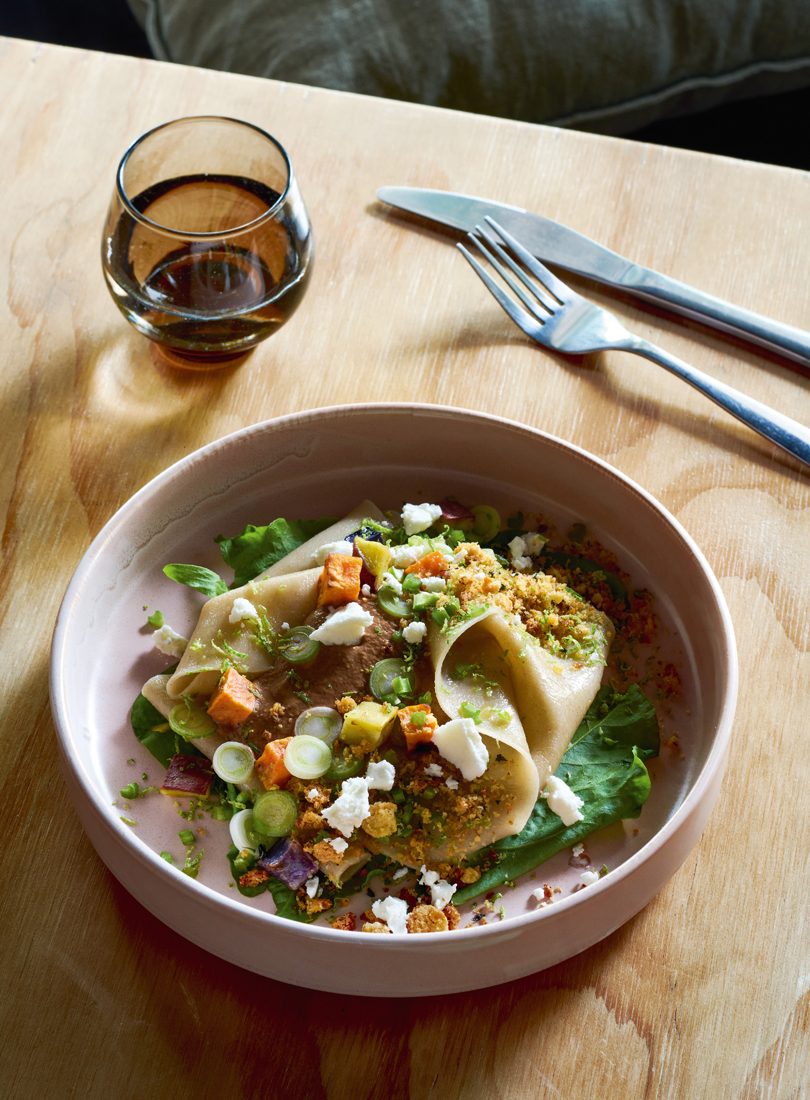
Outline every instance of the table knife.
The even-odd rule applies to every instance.
[[[490,215],[520,240],[538,259],[611,286],[755,343],[805,365],[810,365],[810,332],[770,319],[724,301],[636,263],[564,225],[520,207],[500,203],[477,197],[439,190],[389,186],[378,189],[377,197],[386,204],[437,223],[466,232]]]

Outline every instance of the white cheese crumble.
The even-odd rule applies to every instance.
[[[427,540],[420,539],[415,543],[396,546],[391,547],[392,559],[393,565],[401,569],[405,568],[421,558],[428,552],[430,548]]]
[[[181,657],[188,644],[188,640],[166,624],[154,632],[152,639],[154,646],[162,653],[169,656],[177,657]]]
[[[464,779],[470,781],[483,775],[489,762],[489,754],[481,736],[472,718],[456,718],[437,728],[434,732],[432,741],[441,755],[460,770]]]
[[[459,785],[458,780],[452,777],[448,777],[446,781],[447,788],[454,791],[458,789]]]
[[[392,881],[397,881],[406,876],[409,871],[409,867],[402,866],[395,871],[392,876]]]
[[[320,884],[320,880],[316,874],[305,882],[305,890],[309,898],[313,898],[317,895]]]
[[[341,837],[339,838],[332,838],[329,843],[333,849],[338,855],[342,855],[348,848],[348,842]]]
[[[580,810],[584,803],[582,799],[574,793],[567,784],[556,776],[552,775],[547,779],[541,795],[546,798],[549,808],[560,817],[565,826],[570,826],[584,819]]]
[[[438,872],[429,870],[423,864],[418,882],[430,888],[432,904],[439,909],[444,909],[451,900],[457,889],[456,885],[449,883],[440,877]]]
[[[361,586],[361,592],[364,597],[370,597],[372,593],[371,592],[371,588],[369,584],[365,583]]]
[[[358,828],[369,815],[370,811],[368,782],[365,778],[354,777],[343,780],[341,787],[341,793],[333,803],[322,811],[322,815],[330,826],[338,831],[346,838],[350,837],[355,828]]]
[[[534,556],[540,554],[548,541],[547,537],[542,535],[537,532],[528,532],[523,537],[525,544],[525,553]]]
[[[423,622],[414,621],[408,623],[402,632],[403,637],[406,642],[410,644],[417,644],[423,640],[427,631],[427,625]]]
[[[393,933],[407,933],[407,924],[408,906],[405,900],[389,896],[385,898],[376,900],[371,907],[374,915],[384,921]]]
[[[232,624],[236,624],[241,622],[246,619],[258,619],[258,611],[252,602],[243,597],[237,597],[234,601],[227,621]]]
[[[508,544],[511,565],[517,570],[522,571],[532,567],[532,563],[531,558],[526,554],[527,546],[525,540],[520,536],[515,536]]]
[[[366,777],[368,788],[377,790],[388,791],[393,788],[396,773],[394,765],[387,761],[383,760],[378,762],[369,762],[366,773]]]
[[[444,773],[440,765],[434,762],[432,762],[424,768],[424,774],[433,777],[441,777]]]
[[[444,577],[438,576],[426,576],[421,579],[421,586],[424,591],[431,592],[436,592],[443,591],[446,586],[446,581]]]
[[[429,528],[442,515],[442,510],[439,505],[424,503],[420,504],[405,504],[402,510],[402,522],[408,536],[419,533]]]
[[[341,607],[330,615],[310,636],[311,640],[317,641],[325,645],[357,645],[361,640],[367,627],[373,623],[373,616],[358,603],[352,602]]]
[[[348,556],[353,556],[354,549],[353,542],[342,540],[325,544],[318,548],[312,556],[312,560],[317,564],[323,564],[329,554],[338,554]]]
[[[397,595],[401,595],[403,590],[400,580],[391,572],[387,571],[381,575],[378,587],[380,588],[384,587],[392,589]]]
[[[586,886],[592,885],[599,881],[600,875],[596,872],[592,870],[584,870],[580,876],[581,882]]]

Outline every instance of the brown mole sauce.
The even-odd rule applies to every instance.
[[[294,734],[295,720],[303,711],[315,706],[335,707],[336,701],[348,695],[359,701],[369,695],[368,680],[371,669],[380,660],[401,655],[402,647],[391,638],[401,624],[381,614],[374,598],[362,598],[357,601],[374,619],[357,645],[322,645],[315,659],[309,665],[292,665],[280,659],[274,667],[254,678],[253,684],[258,704],[249,720],[238,726],[219,726],[219,732],[229,738],[247,743],[260,752],[267,742]],[[305,624],[317,628],[335,608],[319,608],[308,617]],[[417,683],[426,682],[426,689],[432,682],[432,670],[416,666]]]

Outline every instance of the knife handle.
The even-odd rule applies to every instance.
[[[616,285],[631,289],[649,301],[665,303],[669,307],[691,318],[730,333],[738,335],[806,366],[810,366],[810,333],[800,329],[765,317],[723,301],[669,277],[637,265],[632,265]]]

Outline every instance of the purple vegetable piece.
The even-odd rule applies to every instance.
[[[299,842],[284,837],[266,854],[257,861],[257,866],[268,872],[293,890],[297,890],[318,871],[318,865],[314,858],[304,851]]]

